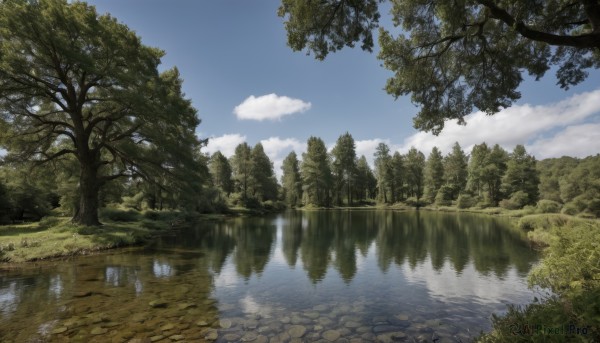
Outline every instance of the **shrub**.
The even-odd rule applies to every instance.
[[[579,211],[576,205],[572,203],[568,203],[564,205],[561,211],[562,214],[573,215],[575,215],[579,213]]]
[[[587,211],[588,211],[596,217],[600,217],[600,198],[594,198],[588,202]]]
[[[537,212],[542,213],[559,213],[561,208],[561,204],[555,201],[543,199],[537,203],[536,209],[537,207]]]
[[[464,209],[472,207],[475,205],[475,199],[471,196],[467,194],[460,194],[457,200],[457,207],[461,209]]]
[[[453,187],[451,187],[447,185],[443,185],[438,191],[436,196],[435,199],[435,204],[438,206],[450,206],[452,202],[452,195],[454,191]]]
[[[167,223],[165,222],[161,222],[146,219],[142,220],[141,225],[144,229],[145,228],[152,230],[163,230],[167,228]]]
[[[529,196],[525,192],[521,191],[517,191],[511,195],[510,199],[505,199],[500,202],[500,206],[503,208],[512,210],[516,209],[520,209],[522,208],[527,204],[529,200]]]
[[[46,216],[40,220],[39,224],[38,224],[40,228],[47,228],[54,227],[60,224],[63,221],[59,218],[50,216]]]
[[[113,221],[122,222],[132,222],[138,220],[140,215],[138,211],[132,210],[122,210],[114,208],[102,208],[100,211],[100,217]]]

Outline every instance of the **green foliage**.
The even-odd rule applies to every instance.
[[[555,201],[543,199],[537,202],[537,211],[540,213],[559,213],[561,209],[561,204]]]
[[[521,218],[518,226],[528,229],[534,229],[532,237],[540,240],[543,245],[548,245],[545,251],[543,260],[530,271],[529,282],[530,286],[543,287],[552,291],[553,295],[541,301],[522,307],[510,306],[507,313],[501,316],[494,315],[492,320],[493,331],[478,338],[480,342],[503,342],[528,341],[551,342],[579,341],[584,342],[598,341],[600,337],[600,262],[600,250],[598,246],[600,239],[600,225],[595,221],[588,221],[560,215],[533,215]],[[548,329],[559,330],[558,333],[536,328],[536,326],[542,326]],[[574,332],[577,327],[580,331]]]
[[[80,201],[74,220],[85,225],[98,225],[99,193],[107,183],[119,177],[141,177],[148,181],[167,178],[171,188],[190,189],[203,182],[203,168],[193,154],[201,145],[195,135],[195,128],[200,122],[190,101],[184,98],[181,90],[182,82],[176,68],[159,73],[158,66],[164,53],[158,49],[144,46],[134,32],[109,15],[98,15],[93,7],[81,2],[68,2],[64,0],[42,0],[31,2],[19,1],[1,2],[0,7],[0,100],[1,118],[10,128],[11,139],[7,141],[7,161],[28,162],[35,166],[46,163],[60,163],[70,158],[78,167]]]
[[[536,167],[536,158],[527,153],[523,145],[517,145],[511,154],[507,164],[506,172],[503,178],[503,185],[506,195],[510,197],[512,205],[520,208],[527,204],[535,205],[539,198],[539,176]],[[523,192],[527,196],[523,199]]]
[[[391,185],[392,185],[394,176],[392,167],[391,166],[391,159],[389,147],[384,143],[379,143],[374,154],[375,173],[377,181],[378,201],[384,203],[393,203],[395,199],[392,199]]]
[[[312,204],[319,207],[324,206],[330,206],[330,192],[332,185],[332,177],[329,162],[329,157],[324,142],[319,138],[311,136],[307,142],[307,151],[303,155],[303,160],[301,166],[301,176],[303,184],[303,204]]]
[[[457,207],[460,209],[464,209],[473,207],[476,203],[476,198],[475,198],[470,195],[463,193],[461,193],[458,198],[457,201]]]
[[[513,193],[510,199],[505,199],[500,202],[500,206],[503,208],[513,210],[522,208],[529,203],[530,199],[529,195],[526,193],[522,191],[518,191]]]
[[[444,186],[440,187],[435,198],[435,204],[438,206],[450,206],[452,202],[452,200],[453,190],[451,186],[447,185],[442,185]]]
[[[436,147],[434,147],[431,152],[427,160],[425,170],[425,197],[429,202],[433,202],[434,198],[436,198],[438,191],[444,182],[444,170],[443,157],[440,150]]]
[[[357,166],[356,186],[355,188],[356,196],[357,200],[364,202],[368,199],[375,199],[377,191],[377,180],[367,161],[365,156],[363,155],[358,159]]]
[[[265,153],[262,144],[258,143],[253,147],[250,158],[251,158],[250,179],[251,180],[250,187],[251,195],[260,201],[273,200],[277,200],[277,181],[275,178],[273,168],[273,164]]]
[[[466,189],[468,174],[468,158],[457,141],[453,147],[451,153],[444,158],[444,176],[446,184],[452,187],[453,191],[451,197],[454,201],[462,191]]]
[[[417,205],[420,205],[420,199],[423,194],[424,178],[425,158],[424,154],[412,146],[406,156],[405,162],[406,168],[406,178],[409,191],[409,195],[414,196],[416,199]]]
[[[387,82],[385,90],[395,98],[410,94],[413,102],[419,105],[420,111],[414,121],[414,127],[437,134],[443,129],[445,120],[454,119],[463,124],[464,118],[476,108],[488,114],[493,114],[510,105],[522,96],[518,90],[525,72],[539,79],[552,67],[556,67],[556,76],[561,87],[566,89],[585,80],[588,74],[586,69],[600,67],[600,21],[596,2],[541,1],[534,6],[528,1],[406,1],[391,1],[390,13],[397,35],[384,28],[379,29],[379,58],[393,75]],[[314,53],[316,59],[323,59],[330,53],[360,42],[362,49],[370,51],[373,45],[372,30],[378,26],[379,16],[378,4],[384,1],[370,0],[348,1],[330,0],[320,1],[282,0],[278,13],[285,21],[288,45],[295,51],[304,50]]]
[[[282,181],[285,201],[288,206],[295,207],[301,204],[302,196],[302,182],[299,169],[299,162],[296,154],[293,150],[286,157],[283,162],[282,167],[283,172]]]
[[[569,215],[575,215],[579,213],[580,212],[577,206],[573,203],[566,203],[562,208],[561,213]]]
[[[236,147],[234,155],[231,159],[231,163],[233,170],[233,177],[235,181],[236,189],[237,191],[241,192],[242,198],[244,199],[248,198],[248,190],[252,181],[251,178],[251,172],[252,166],[251,157],[252,151],[249,145],[245,142],[240,144]]]
[[[219,151],[216,151],[211,157],[209,163],[209,168],[213,183],[215,186],[227,195],[229,195],[233,191],[234,185],[232,177],[232,168],[227,158]]]
[[[342,204],[343,195],[345,195],[348,205],[352,206],[352,198],[356,181],[357,170],[355,145],[353,137],[347,132],[340,136],[337,141],[331,152],[332,158],[332,171],[334,183],[334,187],[335,195],[338,205]]]
[[[551,289],[555,293],[561,295],[567,295],[587,290],[596,289],[600,290],[600,246],[600,224],[591,222],[581,222],[574,225],[566,225],[559,228],[552,228],[552,234],[556,237],[546,251],[543,263],[535,267],[530,274],[530,284]]]
[[[115,208],[109,207],[100,209],[100,217],[111,221],[118,222],[132,222],[136,221],[140,219],[140,214],[138,211],[131,209],[127,210],[123,210]]]

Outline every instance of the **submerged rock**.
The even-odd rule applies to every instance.
[[[328,330],[323,333],[323,338],[324,338],[329,341],[336,341],[341,335],[339,331],[335,330]]]
[[[288,330],[288,334],[293,338],[299,338],[303,336],[306,332],[306,327],[305,327],[301,325],[292,325]]]
[[[230,328],[232,325],[232,321],[229,319],[221,319],[219,322],[220,327],[226,329]]]
[[[101,335],[107,333],[108,331],[107,329],[100,327],[95,327],[91,332],[92,335]]]
[[[154,300],[150,302],[149,301],[149,306],[153,308],[163,308],[167,307],[168,303],[166,301],[162,300]]]

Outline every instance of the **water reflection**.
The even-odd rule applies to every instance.
[[[377,265],[382,272],[387,272],[392,264],[399,266],[407,265],[413,271],[425,261],[430,264],[432,269],[439,272],[451,268],[458,277],[470,264],[478,274],[495,276],[502,279],[513,267],[521,277],[525,275],[536,258],[536,253],[530,249],[522,233],[510,228],[508,220],[484,218],[478,215],[410,212],[403,213],[388,211],[343,211],[315,212],[289,212],[280,217],[269,219],[261,218],[243,219],[200,225],[196,230],[198,240],[177,240],[176,244],[184,243],[189,247],[202,246],[209,256],[211,269],[219,275],[230,255],[239,275],[248,280],[252,274],[260,275],[271,258],[277,255],[275,245],[279,233],[281,252],[288,266],[295,267],[299,258],[309,280],[317,284],[325,278],[329,267],[333,267],[346,283],[351,283],[358,270],[357,257],[366,257],[370,250],[376,249]]]
[[[179,234],[158,239],[149,249],[132,249],[116,253],[74,259],[14,272],[0,272],[0,342],[43,341],[123,342],[135,338],[199,341],[215,338],[219,341],[266,338],[286,341],[292,325],[299,326],[305,340],[322,339],[326,330],[336,330],[343,337],[365,340],[385,340],[386,335],[431,336],[433,331],[443,337],[468,340],[468,333],[488,328],[490,313],[504,310],[504,302],[520,303],[529,302],[533,294],[526,288],[525,276],[538,256],[528,246],[522,232],[512,229],[506,220],[469,214],[378,211],[330,211],[296,212],[291,211],[277,216],[257,218],[240,218],[202,223]]]

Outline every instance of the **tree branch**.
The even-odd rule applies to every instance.
[[[505,10],[497,6],[493,0],[477,0],[478,3],[486,7],[491,12],[491,17],[500,20],[518,32],[524,37],[530,39],[547,43],[551,45],[568,46],[580,48],[600,48],[600,33],[596,27],[592,33],[573,36],[558,35],[531,29],[521,21],[516,21],[514,17]],[[590,20],[593,26],[592,18],[590,18]],[[588,0],[581,0],[586,2]]]

